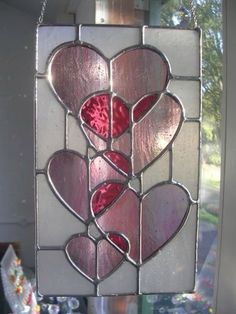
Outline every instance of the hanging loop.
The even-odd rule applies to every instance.
[[[191,12],[192,17],[195,29],[198,25],[197,16],[196,12],[196,8],[194,2],[194,0],[189,0]]]
[[[42,3],[42,5],[40,15],[38,21],[38,23],[39,25],[43,23],[45,13],[48,1],[49,0],[43,0]]]

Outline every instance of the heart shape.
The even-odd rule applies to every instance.
[[[72,266],[87,278],[91,281],[102,281],[108,276],[116,269],[120,266],[124,259],[124,255],[129,249],[129,245],[126,239],[121,235],[112,232],[108,234],[108,240],[102,238],[97,241],[88,237],[87,235],[83,234],[78,234],[74,235],[67,243],[65,249],[66,254]],[[115,246],[110,243],[111,240],[114,241]],[[97,260],[95,259],[97,254]]]
[[[107,61],[105,59],[97,50],[84,44],[78,44],[71,42],[56,49],[49,60],[48,78],[51,88],[59,100],[74,116],[78,115],[81,106],[81,102],[89,95],[97,91],[106,90],[109,88],[109,73]]]
[[[96,223],[100,230],[105,233],[109,230],[120,232],[126,236],[130,243],[130,248],[129,257],[134,264],[138,264],[140,260],[145,263],[151,256],[155,254],[175,236],[182,226],[187,218],[191,203],[189,194],[184,187],[176,183],[162,183],[154,187],[139,200],[138,196],[131,190],[127,189],[112,206],[110,206],[104,214],[96,216]]]
[[[112,121],[109,122],[109,118],[110,94],[105,94],[93,96],[84,103],[81,111],[82,119],[91,129],[83,129],[87,137],[91,139],[91,132],[93,132],[107,141],[110,133],[110,124],[112,129],[117,131],[111,134],[111,138],[114,139],[116,135],[121,136],[125,132],[129,125],[133,127],[131,129],[133,141],[132,159],[129,155],[130,161],[127,160],[125,166],[125,154],[123,159],[121,153],[117,152],[106,152],[105,155],[111,162],[127,173],[129,172],[129,165],[132,161],[132,174],[135,176],[139,175],[144,169],[162,155],[171,145],[181,128],[184,118],[183,109],[179,100],[174,96],[168,93],[160,94],[152,94],[141,98],[131,109],[132,116],[126,106],[118,97],[115,97],[116,101],[111,103],[112,109],[115,103],[119,103],[120,115],[113,110]],[[97,148],[98,144],[93,146]]]
[[[88,218],[89,209],[88,190],[88,182],[87,165],[85,159],[79,154],[75,152],[71,151],[58,151],[53,155],[48,164],[47,173],[48,181],[54,193],[59,200],[74,214],[79,218],[85,222]]]

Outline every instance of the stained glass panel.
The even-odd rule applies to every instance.
[[[49,295],[60,294],[67,295],[71,294],[92,295],[135,294],[165,292],[181,292],[194,288],[196,224],[198,197],[199,127],[200,103],[200,47],[198,30],[166,30],[159,28],[105,27],[81,25],[76,29],[72,26],[70,35],[74,32],[75,37],[68,42],[68,28],[49,50],[46,46],[50,27],[39,26],[38,61],[37,87],[36,160],[38,215],[37,233],[38,249],[38,288],[40,293]],[[66,270],[56,279],[56,269],[51,270],[54,264]],[[53,287],[50,280],[60,281],[64,287]],[[180,38],[181,33],[191,44],[182,39],[178,42],[174,37]],[[165,33],[170,42],[163,41]],[[168,282],[160,274],[164,272]],[[79,289],[75,279],[79,280]],[[42,65],[45,59],[45,70]]]

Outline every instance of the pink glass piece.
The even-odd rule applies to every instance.
[[[92,240],[85,236],[76,236],[69,241],[66,247],[66,251],[67,255],[74,266],[91,279],[95,279],[96,275],[96,246],[94,242]]]
[[[49,79],[54,91],[62,102],[73,114],[77,116],[81,105],[81,100],[87,96],[97,91],[105,90],[109,87],[108,70],[108,65],[101,55],[100,55],[94,50],[88,47],[76,44],[71,44],[57,50],[54,54],[49,67]]]
[[[103,154],[119,169],[120,169],[127,174],[130,172],[130,164],[128,159],[126,158],[121,154],[117,152],[112,151],[108,151]]]
[[[101,94],[103,95],[98,95],[91,97],[83,104],[81,112],[81,117],[84,122],[98,134],[104,138],[107,139],[109,135],[109,109],[110,95],[108,94]]]
[[[122,191],[124,187],[124,185],[120,183],[113,182],[111,183],[105,183],[96,190],[92,197],[92,210],[95,215],[96,215],[102,211],[103,209],[107,207],[118,198]]]
[[[167,84],[168,72],[168,66],[164,59],[158,52],[146,47],[144,48],[136,48],[122,53],[113,60],[112,65],[113,91],[130,103],[133,103],[139,100],[143,96],[155,92],[159,92],[164,90]]]
[[[139,259],[139,200],[137,196],[134,192],[130,190],[126,190],[121,196],[102,216],[97,219],[97,223],[100,228],[103,232],[108,232],[112,231],[124,234],[128,239],[130,243],[130,251],[129,256],[137,263]]]
[[[98,151],[105,150],[107,146],[107,143],[98,136],[92,131],[84,125],[83,124],[83,129],[89,140],[92,146]]]
[[[127,240],[122,236],[118,234],[112,233],[111,232],[108,236],[108,238],[124,252],[128,252],[129,248],[129,245]]]
[[[116,151],[122,151],[125,155],[129,156],[131,153],[131,143],[130,134],[128,133],[124,133],[118,138],[113,141],[112,145],[112,149]]]
[[[52,187],[55,194],[70,210],[85,220],[88,218],[88,188],[87,167],[86,163],[82,157],[75,153],[68,151],[59,151],[52,157],[49,163],[48,168],[48,176],[49,182]]]
[[[108,180],[118,180],[122,182],[126,180],[125,176],[119,174],[105,159],[99,156],[94,158],[91,162],[90,167],[90,184],[92,189],[98,185],[99,184],[104,182]]]
[[[182,106],[180,104],[176,99],[176,98],[170,95],[164,95],[144,118],[134,126],[133,131],[133,170],[135,174],[136,174],[143,170],[144,167],[148,165],[167,149],[168,145],[172,142],[179,131],[183,120]]]
[[[112,100],[112,113],[113,111],[112,120],[112,137],[117,137],[119,136],[128,128],[129,124],[129,111],[125,104],[120,98],[116,97],[115,96]]]
[[[108,275],[113,271],[120,265],[124,258],[124,256],[114,247],[106,240],[101,240],[98,244],[98,275],[100,279],[102,279]]]
[[[190,202],[189,197],[186,191],[181,187],[175,184],[165,184],[154,187],[145,197],[142,202],[142,223],[143,227],[142,232],[142,260],[145,260],[160,249],[164,245],[174,236],[183,224],[187,216],[188,210],[189,212]]]
[[[152,95],[150,95],[145,97],[138,102],[135,107],[133,113],[133,118],[135,122],[138,122],[152,107],[157,101],[159,99],[160,95],[156,94]]]

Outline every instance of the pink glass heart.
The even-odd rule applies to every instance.
[[[162,184],[155,187],[143,198],[142,203],[142,261],[144,261],[154,254],[162,247],[168,243],[178,231],[181,227],[186,219],[190,206],[190,201],[188,193],[183,187],[176,184]]]
[[[101,280],[108,276],[109,274],[118,268],[124,259],[124,255],[117,249],[105,239],[100,239],[96,245],[96,242],[85,235],[78,234],[72,237],[68,242],[65,249],[66,254],[71,264],[85,276],[90,280],[101,279]],[[118,244],[117,246],[125,247],[128,252],[128,244],[126,240],[120,235],[110,233],[109,236],[114,239]],[[97,268],[96,265],[96,260],[97,262]]]
[[[179,131],[183,122],[183,111],[182,106],[178,100],[173,96],[169,94],[164,94],[143,119],[136,124],[133,129],[133,173],[138,174],[148,165],[165,152],[169,145],[173,142]]]
[[[70,43],[56,50],[51,58],[48,77],[53,90],[59,99],[67,109],[69,109],[76,117],[79,112],[82,100],[89,95],[97,91],[105,90],[109,88],[108,65],[104,58],[95,50],[85,45]]]
[[[68,151],[59,151],[51,158],[48,167],[48,180],[55,194],[63,203],[68,209],[78,216],[84,220],[88,219],[88,209],[89,205],[88,200],[88,187],[87,166],[85,160],[78,154],[74,152]]]
[[[112,67],[112,89],[118,96],[123,98],[129,103],[134,103],[147,94],[163,91],[167,85],[169,68],[167,62],[163,56],[156,50],[146,47],[141,48],[137,47],[121,53],[111,61]]]

